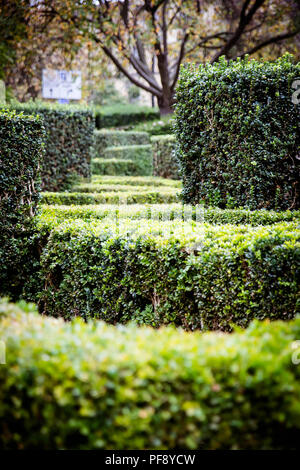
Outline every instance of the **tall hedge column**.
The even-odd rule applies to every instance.
[[[184,186],[183,191],[184,201],[190,203],[205,203],[223,208],[246,207],[250,209],[274,209],[278,210],[295,209],[300,208],[300,188],[299,184],[300,164],[299,156],[300,140],[300,106],[292,102],[293,84],[300,75],[300,63],[294,64],[291,56],[285,56],[274,62],[263,62],[247,59],[227,62],[223,57],[218,63],[197,67],[192,65],[182,69],[177,89],[176,121],[177,155],[180,163]]]
[[[13,111],[3,110],[0,113],[0,212],[1,216],[0,233],[0,256],[1,260],[0,277],[0,294],[5,295],[9,294],[13,297],[19,292],[23,276],[23,260],[27,257],[30,241],[30,232],[34,216],[37,210],[40,188],[39,163],[43,150],[44,129],[41,118],[37,116],[24,116]]]
[[[37,114],[42,116],[45,129],[45,155],[41,163],[41,182],[42,190],[53,191],[59,191],[68,189],[72,186],[74,182],[81,178],[89,179],[91,172],[91,148],[93,144],[93,133],[95,125],[92,111],[82,106],[51,104],[37,102],[35,103],[16,103],[12,105],[17,112],[24,112],[24,114]]]

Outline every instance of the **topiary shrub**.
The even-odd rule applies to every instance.
[[[185,202],[196,203],[200,201],[223,208],[243,206],[252,209],[296,209],[300,207],[299,184],[300,107],[292,103],[292,83],[300,74],[300,63],[294,65],[288,55],[274,62],[262,62],[246,59],[227,62],[223,57],[218,63],[202,65],[196,69],[192,64],[182,68],[176,95],[176,120],[175,131],[177,139],[177,156],[180,162],[184,186],[183,197]]]
[[[179,174],[178,163],[174,154],[175,146],[175,135],[162,135],[160,136],[153,136],[151,139],[152,148],[153,152],[153,175],[162,177],[167,178],[179,179]]]
[[[0,449],[116,449],[120,450],[143,449],[298,449],[300,436],[300,368],[297,362],[299,355],[300,318],[290,322],[252,323],[246,331],[236,332],[230,335],[217,333],[189,333],[165,327],[157,331],[147,328],[125,327],[118,329],[101,322],[84,324],[80,319],[70,322],[43,317],[31,312],[32,306],[25,306],[25,313],[17,306],[2,304],[0,308],[0,321],[1,339],[6,345],[6,364],[0,366]]]
[[[33,224],[33,217],[36,213],[40,189],[39,163],[43,158],[43,149],[44,129],[41,118],[28,115],[18,114],[14,111],[2,110],[0,114],[0,210],[1,216],[0,239],[0,257],[1,261],[0,276],[0,293],[9,294],[16,297],[21,288],[25,273],[29,274],[31,265],[30,253],[32,248],[30,235]]]
[[[35,113],[42,117],[46,132],[45,147],[45,156],[41,164],[42,190],[55,191],[69,188],[79,177],[90,178],[90,174],[91,148],[93,144],[94,119],[92,111],[79,106],[61,105],[50,105],[43,103],[14,103],[11,107],[27,114]]]

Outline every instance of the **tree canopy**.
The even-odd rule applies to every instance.
[[[72,50],[80,44],[90,41],[103,52],[116,68],[134,84],[155,96],[162,113],[168,113],[171,108],[181,63],[185,61],[194,61],[198,63],[208,61],[213,62],[223,55],[227,58],[233,58],[247,54],[272,58],[286,50],[297,53],[300,37],[300,27],[299,0],[63,0],[41,0],[30,3],[31,23],[35,35],[47,32],[48,43],[58,43]]]

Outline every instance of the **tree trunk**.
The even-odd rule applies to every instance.
[[[174,96],[172,94],[168,93],[164,93],[164,91],[163,90],[162,96],[157,98],[157,101],[161,116],[173,113]]]
[[[174,94],[171,89],[170,78],[168,64],[168,58],[167,53],[162,53],[159,48],[159,53],[157,56],[157,61],[158,69],[162,86],[161,95],[157,99],[159,108],[161,116],[169,114],[173,112],[172,107],[174,100]]]

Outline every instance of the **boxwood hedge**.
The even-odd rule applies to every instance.
[[[89,193],[115,192],[138,192],[143,191],[141,192],[152,190],[160,191],[169,190],[174,188],[168,186],[164,187],[165,186],[158,186],[160,187],[155,186],[151,187],[151,186],[138,185],[134,186],[126,184],[126,179],[124,179],[124,184],[108,184],[102,183],[104,184],[86,183],[80,183],[73,186],[72,191],[76,192]]]
[[[105,156],[104,149],[108,147],[120,146],[137,145],[145,145],[150,143],[150,138],[148,133],[144,132],[125,131],[115,130],[102,129],[100,130],[95,130],[94,135],[94,139],[93,152],[96,157],[104,158]]]
[[[153,175],[162,177],[167,178],[179,179],[179,172],[178,163],[174,153],[175,149],[175,136],[171,135],[162,135],[160,136],[153,136],[151,139],[152,148],[153,152]]]
[[[120,185],[124,185],[124,184],[128,185],[139,186],[143,185],[144,186],[164,186],[181,187],[181,182],[179,181],[150,176],[128,176],[125,178],[121,176],[103,175],[93,175],[92,180],[90,184],[100,185],[101,184]]]
[[[143,176],[152,175],[152,148],[150,144],[146,145],[134,145],[118,147],[109,147],[104,150],[105,158],[93,158],[92,163],[92,171],[94,175],[108,175],[115,176],[113,175],[126,176]]]
[[[66,205],[75,204],[104,204],[108,203],[113,204],[137,204],[150,203],[173,203],[179,200],[177,188],[167,187],[168,188],[147,187],[143,190],[138,188],[135,191],[134,186],[132,190],[101,192],[97,192],[96,188],[94,192],[43,192],[41,198],[41,202],[45,204],[62,204]]]
[[[140,175],[140,169],[136,163],[131,159],[122,159],[110,158],[112,159],[104,158],[92,158],[92,171],[93,175],[126,176],[136,175]]]
[[[15,292],[19,290],[23,275],[26,270],[30,239],[29,233],[32,227],[33,217],[37,211],[37,206],[40,188],[39,163],[43,158],[43,149],[44,129],[41,118],[29,115],[27,116],[3,109],[0,113],[0,211],[1,215],[0,238],[0,257],[1,261],[0,276],[0,292]]]
[[[127,104],[123,105],[119,104],[119,105],[104,106],[98,107],[97,105],[94,109],[96,120],[96,125],[97,129],[105,128],[122,127],[126,127],[134,125],[144,121],[150,121],[159,118],[159,111],[157,108],[153,108],[145,106],[138,106],[135,104]]]
[[[173,221],[129,220],[116,217],[113,224],[111,220],[97,221],[67,220],[62,224],[51,218],[47,221],[41,221],[41,226],[50,224],[52,230],[46,247],[42,253],[41,262],[41,277],[44,287],[41,292],[39,305],[43,313],[71,318],[78,315],[103,319],[113,323],[132,320],[157,326],[166,323],[173,323],[188,329],[230,329],[233,323],[245,327],[253,318],[288,319],[300,312],[299,295],[299,269],[300,247],[298,222],[284,222],[265,227],[235,226],[230,225],[216,226],[205,224]]]
[[[127,160],[131,160],[134,162],[136,170],[136,175],[141,175],[148,176],[152,175],[153,169],[153,164],[152,147],[149,143],[145,145],[131,145],[115,147],[107,147],[104,152],[105,158],[110,159],[114,159],[118,160],[122,159]]]
[[[92,111],[80,106],[58,105],[31,102],[33,103],[15,103],[11,105],[13,108],[28,114],[34,113],[40,115],[43,119],[44,126],[46,131],[45,148],[45,156],[41,163],[42,189],[52,191],[56,191],[69,188],[74,181],[79,177],[90,178],[91,148],[93,144],[94,119]]]
[[[230,208],[243,206],[253,209],[265,208],[270,209],[296,209],[300,207],[299,169],[300,121],[300,107],[292,103],[293,81],[300,76],[300,63],[295,65],[288,55],[274,62],[262,62],[246,59],[227,62],[223,57],[218,63],[202,65],[196,69],[193,64],[182,68],[176,95],[176,118],[175,131],[177,138],[177,156],[180,162],[184,185],[183,194],[185,202],[196,203],[202,200],[211,205]]]
[[[5,449],[119,449],[298,449],[300,436],[300,368],[291,361],[295,353],[298,359],[297,342],[300,336],[300,318],[290,322],[253,322],[247,330],[231,334],[209,333],[189,333],[168,328],[156,330],[131,326],[115,328],[102,322],[85,324],[78,319],[72,322],[46,318],[12,305],[2,304],[0,308],[1,324],[1,338],[6,344],[6,365],[0,366],[0,448]]]
[[[67,219],[81,219],[85,220],[96,219],[102,219],[108,217],[114,219],[114,217],[136,219],[161,220],[165,221],[177,219],[204,222],[214,225],[233,224],[233,225],[246,224],[253,226],[266,225],[272,225],[284,221],[289,222],[294,221],[300,223],[300,211],[279,211],[281,212],[263,210],[251,211],[240,209],[223,210],[216,208],[200,206],[195,209],[178,203],[168,204],[148,204],[116,205],[111,204],[83,205],[42,205],[41,218],[53,217],[61,222]]]

